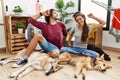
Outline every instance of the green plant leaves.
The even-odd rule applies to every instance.
[[[16,28],[24,28],[25,25],[21,22],[17,22],[19,23],[16,23]]]
[[[65,22],[65,24],[69,23],[69,22],[73,20],[71,19],[64,19],[66,18],[72,14],[74,14],[67,11],[67,9],[71,7],[74,7],[75,3],[74,5],[74,1],[73,3],[71,0],[65,4],[64,1],[65,0],[57,0],[57,2],[55,4],[56,7],[58,12],[59,12],[60,18],[58,20]]]
[[[23,11],[23,9],[19,6],[15,6],[13,10],[13,12],[18,12],[22,13]]]
[[[57,9],[62,9],[64,7],[64,3],[63,0],[57,0],[57,2],[55,4]]]
[[[70,1],[66,4],[65,9],[65,10],[70,7],[74,7],[74,3],[71,1]]]
[[[71,22],[73,20],[71,19],[66,19],[65,22],[65,24],[67,24]]]

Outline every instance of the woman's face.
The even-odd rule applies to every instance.
[[[84,20],[86,19],[81,16],[77,16],[75,19],[76,23],[79,25],[83,26],[84,24]]]

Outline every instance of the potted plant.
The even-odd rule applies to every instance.
[[[71,7],[74,7],[75,3],[74,5],[74,2],[70,1],[72,0],[68,1],[65,5],[64,0],[57,0],[56,4],[55,2],[55,8],[56,6],[58,13],[59,11],[60,16],[59,20],[65,22],[65,24],[67,24],[71,22],[72,20],[73,19],[68,19],[66,18],[74,13],[72,12],[68,12],[67,9]]]
[[[57,20],[63,21],[66,25],[66,27],[68,23],[69,23],[73,20],[67,17],[71,16],[73,13],[74,12],[68,12],[67,9],[70,8],[74,7],[75,6],[74,2],[70,1],[72,0],[68,1],[65,5],[64,0],[57,0],[55,4],[55,6],[60,16],[61,17]],[[66,40],[65,46],[67,46],[67,41],[69,37],[70,32],[72,28],[73,27],[68,26],[70,27],[67,27],[67,29],[68,34]]]
[[[73,12],[66,11],[69,9],[67,8],[71,8],[75,6],[74,2],[70,1],[72,0],[68,1],[65,5],[64,0],[57,0],[55,4],[55,6],[60,16],[61,17],[57,20],[63,21],[66,25],[67,26],[68,26],[70,27],[66,27],[69,35],[70,33],[70,32],[72,28],[72,27],[69,26],[68,22],[69,23],[73,20],[69,18],[73,13]]]
[[[17,15],[21,15],[24,10],[19,6],[15,6],[13,10],[13,12]]]
[[[21,22],[17,22],[19,23],[16,23],[16,28],[18,28],[18,32],[19,34],[23,33],[23,29],[25,25]]]

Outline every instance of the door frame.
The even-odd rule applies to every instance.
[[[0,23],[0,25],[4,25],[4,19],[5,15],[4,8],[4,4],[3,0],[0,0],[1,7],[2,9],[2,13],[3,23]]]
[[[2,13],[3,23],[0,23],[0,27],[4,27],[4,36],[6,36],[6,31],[5,24],[5,15],[4,4],[4,0],[0,0],[1,8]],[[0,51],[3,51],[1,52],[6,51],[6,47],[2,47],[0,47]],[[6,46],[6,37],[5,38],[5,46]]]

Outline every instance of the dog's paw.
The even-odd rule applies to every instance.
[[[47,76],[51,73],[53,72],[53,66],[50,64],[46,66],[45,69],[45,73]]]
[[[14,75],[10,75],[10,78],[14,78],[15,76]]]
[[[92,70],[94,69],[90,66],[86,69],[91,70]]]
[[[10,76],[10,78],[13,78],[17,76],[17,74],[12,73]]]
[[[120,56],[117,58],[120,59]]]
[[[113,66],[109,65],[105,68],[107,69],[111,69],[112,67]]]
[[[83,75],[82,78],[82,80],[85,80],[85,75]]]
[[[74,74],[74,78],[78,78],[78,75]]]
[[[0,65],[4,66],[2,65],[4,65],[4,61],[0,61]]]
[[[22,76],[23,75],[18,75],[16,78],[16,80],[19,80]]]
[[[1,59],[0,60],[1,61],[6,60],[3,58]]]

